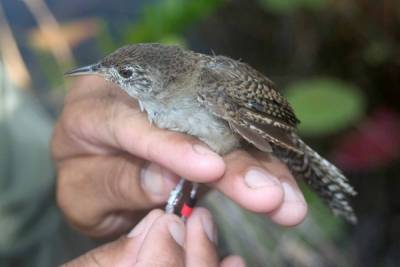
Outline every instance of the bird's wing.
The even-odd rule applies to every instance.
[[[199,83],[200,87],[198,100],[211,111],[215,115],[227,121],[231,127],[246,140],[254,145],[262,151],[271,152],[273,148],[268,144],[272,143],[296,152],[301,153],[292,142],[291,132],[295,131],[298,120],[289,104],[274,88],[273,83],[260,73],[253,69],[248,65],[231,59],[226,57],[218,56],[211,59],[202,69],[199,79]]]

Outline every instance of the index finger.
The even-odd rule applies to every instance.
[[[165,214],[157,219],[153,224],[148,232],[138,253],[135,266],[152,267],[162,266],[169,267],[177,267],[185,265],[184,247],[185,233],[186,229],[182,221],[177,216],[169,214]]]
[[[97,84],[100,90],[109,91],[114,89],[113,93],[93,94],[92,98],[80,92],[80,97],[73,97],[68,100],[55,131],[53,141],[53,154],[56,159],[61,160],[68,157],[87,154],[106,154],[124,151],[143,159],[155,162],[169,169],[175,173],[190,180],[201,182],[208,182],[220,177],[224,173],[225,167],[223,159],[195,138],[180,133],[158,128],[150,123],[145,113],[141,112],[135,100],[123,92],[117,87],[103,84],[95,77],[89,77],[83,82],[78,85],[80,90],[93,91],[93,84]]]

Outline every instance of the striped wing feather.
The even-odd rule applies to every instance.
[[[298,120],[289,104],[274,88],[273,83],[260,73],[253,69],[245,63],[238,62],[226,57],[219,56],[213,58],[203,69],[200,76],[201,84],[207,84],[207,88],[201,88],[200,93],[200,98],[206,107],[217,116],[223,118],[231,125],[232,129],[242,136],[246,140],[254,145],[262,151],[271,151],[267,144],[272,143],[300,154],[303,153],[295,147],[290,137],[290,133],[295,130]]]

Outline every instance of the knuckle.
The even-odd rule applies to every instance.
[[[63,154],[63,152],[60,146],[61,146],[61,141],[60,139],[62,138],[61,133],[60,123],[59,122],[55,125],[52,136],[50,144],[51,154],[53,158],[57,163],[57,160],[61,158]]]
[[[78,262],[76,266],[82,266],[101,267],[106,267],[107,265],[102,263],[104,262],[104,260],[101,256],[101,254],[103,254],[98,252],[102,249],[101,248],[100,246],[97,250],[87,252],[79,258],[78,257]]]
[[[183,267],[184,265],[181,260],[177,259],[172,257],[166,258],[162,255],[157,255],[159,256],[152,258],[154,259],[147,259],[140,261],[139,261],[133,266],[136,267]]]
[[[120,138],[119,137],[119,132],[121,128],[119,124],[120,120],[119,121],[119,116],[123,117],[122,116],[120,109],[119,111],[120,103],[115,102],[103,99],[99,99],[98,103],[97,104],[102,107],[104,113],[103,114],[104,119],[102,119],[104,123],[105,129],[113,139],[116,143],[119,143]],[[121,144],[120,147],[122,147]]]
[[[201,266],[214,267],[218,266],[218,265],[215,259],[216,256],[211,253],[211,251],[201,251],[203,252],[196,253],[191,255],[191,262],[195,262],[196,264],[196,266]],[[201,253],[203,254],[200,254]]]
[[[102,263],[103,261],[102,257],[99,256],[103,253],[96,253],[97,251],[95,252],[90,252],[86,254],[85,254],[87,259],[90,264],[91,262],[93,266],[98,267],[106,267],[106,265]]]
[[[58,169],[57,181],[56,188],[56,198],[58,206],[64,211],[68,210],[68,205],[70,197],[69,196],[70,191],[69,193],[70,174],[69,176],[70,171],[68,167],[63,166]]]
[[[128,160],[124,158],[118,161],[111,165],[108,169],[104,180],[105,184],[104,186],[108,191],[108,195],[111,199],[115,200],[116,199],[120,199],[124,202],[130,203],[132,192],[132,188],[134,188],[137,174],[137,172],[128,161]]]
[[[59,124],[60,130],[64,132],[67,136],[73,140],[79,137],[83,136],[84,129],[88,127],[88,120],[84,114],[87,114],[83,106],[75,107],[75,105],[71,105],[70,107],[65,107],[61,115]]]
[[[140,208],[152,206],[151,198],[150,200],[144,192],[140,180],[140,171],[144,164],[143,160],[128,156],[122,156],[114,159],[114,162],[109,162],[109,167],[104,170],[103,189],[105,192],[105,197],[109,199],[107,200],[115,206],[131,210],[134,208]]]
[[[56,201],[58,206],[63,213],[70,222],[74,225],[79,225],[84,224],[82,216],[80,209],[81,205],[78,205],[77,202],[80,198],[75,196],[80,192],[76,192],[79,187],[80,182],[79,182],[82,178],[82,176],[74,172],[70,165],[65,163],[59,167],[58,171],[56,187]]]

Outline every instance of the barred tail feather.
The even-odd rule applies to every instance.
[[[304,154],[300,154],[274,145],[273,150],[275,155],[285,162],[296,178],[304,180],[326,203],[330,207],[334,214],[344,217],[348,221],[352,223],[356,223],[357,219],[351,206],[349,200],[349,196],[355,196],[356,192],[341,171],[305,144],[296,134],[292,134],[293,142]]]

